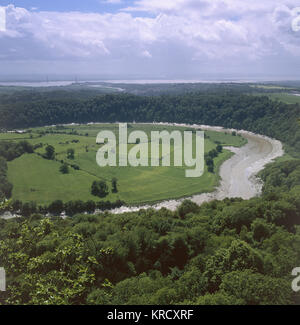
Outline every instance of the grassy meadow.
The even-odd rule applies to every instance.
[[[300,96],[298,96],[292,93],[284,92],[277,92],[275,93],[258,93],[255,95],[262,96],[268,96],[271,100],[280,101],[287,104],[300,104]]]
[[[5,133],[0,133],[0,141],[18,141],[25,139],[33,145],[39,145],[34,154],[26,154],[8,163],[8,179],[13,185],[13,199],[18,199],[24,202],[35,201],[40,204],[48,204],[58,199],[66,202],[71,200],[98,201],[102,199],[91,195],[91,184],[96,180],[105,180],[109,186],[110,192],[103,200],[115,201],[119,199],[124,201],[128,204],[137,204],[187,196],[197,193],[212,191],[219,181],[218,170],[223,161],[231,157],[231,152],[225,150],[214,159],[215,173],[209,173],[205,166],[205,173],[199,178],[185,178],[186,166],[180,167],[126,167],[99,167],[96,162],[96,153],[100,147],[96,142],[96,135],[102,130],[112,130],[118,138],[118,124],[93,124],[91,125],[77,125],[37,128],[26,130],[25,134]],[[242,137],[218,132],[206,131],[205,152],[208,152],[216,147],[218,142],[225,146],[241,146],[247,142]],[[172,131],[176,129],[183,131],[188,129],[181,127],[173,127],[146,125],[128,124],[128,134],[137,129],[146,132],[150,141],[151,131]],[[55,149],[55,160],[45,160],[40,154],[44,154],[47,145],[52,145]],[[59,171],[62,161],[70,165],[77,165],[80,169],[69,168],[69,174],[63,174]],[[111,180],[114,176],[118,179],[118,193],[111,193]],[[75,150],[74,159],[67,159],[67,151],[70,147]],[[129,149],[135,145],[127,145]],[[173,148],[171,144],[171,153]]]

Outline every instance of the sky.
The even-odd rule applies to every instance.
[[[0,30],[0,79],[19,76],[94,76],[98,78],[150,78],[213,79],[231,78],[300,79],[300,0],[102,0],[38,0],[8,1],[0,0],[0,7],[5,7],[6,19],[6,30]],[[0,25],[3,18],[0,14]]]

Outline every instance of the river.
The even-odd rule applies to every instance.
[[[120,214],[128,212],[135,212],[144,209],[153,208],[157,210],[164,208],[174,211],[181,204],[184,199],[189,199],[199,205],[205,202],[209,202],[213,200],[222,200],[226,198],[235,198],[239,197],[246,200],[261,194],[263,184],[256,176],[265,166],[284,154],[282,143],[274,139],[242,130],[226,129],[219,127],[197,125],[162,123],[154,123],[154,125],[162,125],[169,126],[184,127],[221,132],[236,132],[248,140],[247,144],[240,148],[232,147],[224,147],[234,153],[232,157],[224,162],[221,166],[220,173],[221,180],[219,185],[212,193],[204,193],[185,198],[173,200],[168,200],[152,205],[130,206],[125,206],[109,211],[114,214]],[[9,219],[16,216],[7,213],[0,217],[5,219]],[[150,124],[148,123],[139,123],[142,124]],[[99,124],[97,123],[89,123],[92,124]],[[95,211],[100,213],[102,211]]]
[[[216,127],[200,125],[196,125],[161,123],[156,123],[157,125],[176,126],[190,127],[198,129],[215,131],[220,132],[231,132],[235,131],[248,140],[248,143],[240,148],[232,147],[225,147],[235,154],[223,163],[220,169],[220,174],[221,180],[219,185],[214,192],[195,195],[188,198],[172,200],[166,200],[154,205],[130,206],[124,206],[110,211],[115,214],[119,214],[127,212],[134,212],[142,209],[153,208],[158,210],[164,207],[173,211],[181,204],[184,199],[188,199],[200,205],[205,202],[216,200],[222,200],[226,198],[235,198],[239,197],[243,199],[249,199],[261,194],[263,184],[256,176],[266,165],[284,154],[282,143],[274,139],[242,130],[226,129],[220,127]]]

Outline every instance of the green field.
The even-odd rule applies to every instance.
[[[97,201],[101,200],[90,193],[92,182],[96,180],[105,180],[109,186],[110,192],[103,200],[115,201],[119,199],[129,204],[137,204],[187,196],[197,193],[212,191],[217,184],[219,179],[217,172],[222,162],[231,156],[231,152],[225,150],[214,160],[215,166],[215,173],[206,172],[199,178],[185,178],[186,166],[180,167],[99,167],[96,163],[96,153],[100,146],[96,142],[96,135],[102,130],[113,130],[118,137],[118,124],[95,124],[93,125],[68,126],[37,128],[29,130],[24,134],[12,134],[4,133],[0,134],[0,140],[17,141],[24,139],[34,145],[41,144],[41,148],[36,149],[34,154],[26,154],[8,163],[8,179],[13,185],[13,199],[18,199],[24,202],[35,201],[40,204],[47,204],[59,199],[65,202],[72,200],[92,200]],[[226,146],[240,146],[246,143],[246,140],[239,136],[233,136],[229,134],[206,131],[205,153],[217,147],[217,141]],[[155,130],[160,131],[164,130],[171,131],[175,129],[183,131],[187,128],[129,124],[128,133],[138,129],[146,132],[150,140],[150,132]],[[56,155],[55,160],[47,160],[37,154],[44,154],[46,145],[52,145],[55,149]],[[70,174],[61,174],[59,170],[62,160],[71,165],[78,165],[80,170],[70,169]],[[111,177],[116,177],[118,181],[118,193],[111,193]],[[75,159],[67,159],[67,151],[70,147],[75,150]]]
[[[263,96],[267,96],[272,100],[281,101],[287,104],[300,104],[300,96],[297,96],[291,93],[279,92],[281,93],[258,93],[255,95]]]
[[[256,85],[251,85],[252,88],[255,88],[275,90],[277,89],[280,90],[286,90],[284,89],[288,90],[293,88],[277,85],[279,86],[275,85],[271,85],[271,84],[266,85],[254,84]]]

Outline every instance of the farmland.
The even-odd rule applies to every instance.
[[[28,130],[21,134],[11,133],[0,133],[0,141],[15,141],[26,140],[36,148],[34,154],[26,154],[8,163],[8,179],[13,185],[13,198],[25,202],[34,201],[40,204],[48,204],[56,200],[62,200],[66,202],[72,200],[99,200],[91,192],[91,184],[95,181],[104,181],[108,184],[109,192],[103,199],[113,201],[122,200],[129,204],[137,204],[187,196],[197,193],[212,191],[219,181],[218,170],[223,161],[231,157],[231,151],[225,150],[214,159],[215,168],[213,173],[207,171],[207,165],[204,174],[199,178],[185,178],[186,166],[178,167],[123,167],[99,167],[96,162],[96,153],[100,146],[96,142],[96,135],[102,130],[112,130],[118,137],[118,124],[94,124],[92,125],[76,125],[36,128]],[[218,132],[206,131],[205,148],[206,153],[216,148],[217,144],[225,146],[240,146],[246,143],[242,137]],[[127,132],[138,130],[144,131],[150,139],[150,131],[172,131],[177,129],[185,132],[186,128],[161,126],[131,124]],[[49,160],[43,158],[44,150],[48,145],[55,147],[55,159]],[[118,190],[115,194],[111,189],[111,179],[115,177],[118,181]],[[70,167],[68,174],[62,174],[59,170],[63,162]],[[72,159],[67,154],[70,147],[75,153]],[[128,145],[129,149],[135,145]],[[175,149],[171,146],[171,152]]]
[[[300,104],[300,96],[298,96],[292,93],[284,92],[276,92],[274,93],[258,93],[255,95],[265,96],[267,95],[271,100],[280,101],[287,104]]]

